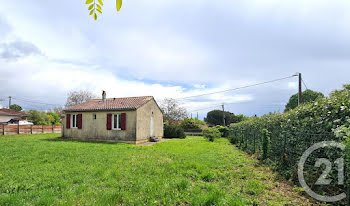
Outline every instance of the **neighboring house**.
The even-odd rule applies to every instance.
[[[25,120],[24,119],[28,116],[23,112],[19,112],[15,110],[5,108],[1,108],[0,111],[0,124],[17,124],[24,125],[33,124],[29,122]]]
[[[63,119],[63,137],[72,139],[91,140],[113,142],[121,142],[125,143],[138,144],[150,141],[150,137],[161,139],[163,136],[163,114],[155,100],[152,96],[133,97],[121,98],[110,98],[106,99],[106,94],[104,91],[101,99],[93,99],[81,104],[69,107],[64,110],[65,114],[65,119]]]

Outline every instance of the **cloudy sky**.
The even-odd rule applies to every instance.
[[[301,71],[308,88],[328,94],[332,90],[341,88],[342,84],[350,83],[350,0],[238,0],[234,1],[184,0],[169,1],[165,0],[124,0],[121,12],[117,14],[114,0],[104,0],[103,14],[96,22],[89,16],[85,0],[73,1],[64,0],[60,1],[37,0],[25,3],[21,0],[2,1],[0,9],[0,97],[0,104],[7,106],[8,96],[13,96],[13,103],[18,103],[26,109],[44,109],[65,103],[67,92],[81,89],[90,90],[99,95],[105,89],[108,97],[151,95],[160,101],[165,97],[177,98],[234,88],[289,76]],[[201,118],[209,109],[218,108],[221,103],[225,103],[228,111],[250,115],[263,114],[273,111],[283,111],[284,105],[297,90],[297,78],[291,78],[278,82],[256,87],[179,101],[191,112],[198,110]]]

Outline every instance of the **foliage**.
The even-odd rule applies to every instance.
[[[221,137],[221,134],[219,130],[215,127],[208,127],[210,128],[206,128],[203,130],[203,134],[204,138],[205,138],[209,141],[213,142],[216,138],[217,139]]]
[[[28,117],[29,120],[32,120],[35,125],[50,125],[50,118],[44,111],[30,110],[28,113],[29,116]]]
[[[199,137],[191,137],[184,139],[176,139],[151,146],[143,147],[125,144],[91,143],[72,141],[65,141],[58,139],[59,134],[41,134],[31,135],[1,136],[0,141],[0,154],[2,163],[0,165],[0,205],[155,205],[233,205],[237,206],[254,205],[301,205],[300,195],[288,193],[281,195],[281,191],[274,186],[273,180],[275,175],[264,167],[258,166],[256,160],[249,158],[241,151],[229,145],[226,139],[220,139],[213,144]]]
[[[60,118],[63,114],[63,108],[61,107],[55,107],[53,108],[48,110],[48,112],[54,113],[58,115]]]
[[[308,89],[303,92],[302,93],[302,102],[305,103],[310,103],[316,101],[317,99],[324,98],[324,96],[322,93],[314,91]],[[285,111],[290,111],[288,110],[295,109],[298,105],[298,94],[295,94],[290,97],[289,101],[286,106]]]
[[[169,122],[171,124],[175,123],[177,121],[182,120],[187,117],[187,112],[185,108],[180,106],[177,100],[170,98],[166,98],[161,102],[160,107],[163,112],[165,122]]]
[[[279,173],[286,178],[298,182],[296,178],[296,166],[302,154],[308,148],[315,143],[323,141],[343,141],[348,138],[343,136],[348,134],[348,130],[350,111],[350,93],[345,85],[343,90],[332,92],[329,98],[325,98],[319,99],[312,103],[304,104],[294,109],[284,113],[275,113],[270,115],[266,115],[262,117],[254,117],[240,123],[230,125],[230,135],[234,136],[237,141],[238,138],[237,146],[250,153],[260,152],[263,144],[261,130],[266,128],[270,133],[270,140],[271,142],[269,152],[265,155],[271,162]],[[314,166],[305,172],[305,178],[311,182],[315,182],[315,177],[319,178],[318,171],[314,171]],[[324,150],[317,152],[323,157],[328,157],[341,156],[337,150]],[[335,193],[342,189],[335,183],[329,186],[329,190]],[[331,177],[336,177],[337,173],[331,173]],[[309,161],[314,161],[316,157],[312,157]]]
[[[78,91],[73,91],[69,92],[67,96],[68,96],[67,99],[65,106],[68,107],[83,103],[87,101],[92,99],[97,98],[91,91],[87,91],[82,90]]]
[[[195,118],[196,119],[190,118],[186,118],[182,121],[181,121],[180,125],[184,130],[195,129],[201,130],[201,125],[205,125],[205,122],[202,121]]]
[[[226,112],[224,112],[220,110],[213,110],[207,113],[207,117],[203,120],[209,124],[213,126],[219,125],[223,125],[223,112],[225,115],[225,124],[228,125],[232,123],[236,123],[242,121],[247,118],[243,115],[239,115],[237,116],[233,113],[225,111]]]
[[[186,138],[185,132],[184,132],[183,128],[177,125],[172,125],[164,124],[164,137],[167,138],[180,138],[182,139]]]
[[[98,13],[102,14],[102,10],[103,4],[104,6],[103,0],[86,0],[85,4],[90,5],[88,6],[89,14],[93,16],[94,19],[97,20],[97,13]],[[122,4],[122,0],[116,0],[116,7],[117,11],[120,11]]]
[[[47,115],[49,118],[50,124],[53,125],[59,125],[61,121],[61,120],[58,114],[50,112],[48,112]]]
[[[220,126],[222,125],[217,125],[216,127],[219,131],[221,133],[221,137],[228,137],[229,135],[229,131],[228,127]]]
[[[51,112],[46,113],[45,111],[31,110],[27,112],[28,118],[28,120],[32,120],[34,125],[59,125],[61,124],[61,120],[58,114]]]
[[[16,104],[11,104],[10,107],[10,109],[18,111],[22,111],[22,107]]]
[[[267,129],[263,129],[262,132],[262,158],[263,160],[267,159],[270,148],[270,133]]]

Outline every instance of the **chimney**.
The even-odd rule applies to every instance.
[[[106,100],[106,92],[104,90],[102,93],[102,102],[105,102]]]

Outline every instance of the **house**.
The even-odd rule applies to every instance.
[[[155,100],[152,96],[131,97],[121,98],[106,98],[106,94],[103,90],[102,99],[93,99],[81,104],[80,104],[64,109],[65,115],[63,122],[63,138],[100,141],[115,142],[138,144],[150,141],[150,139],[161,139],[163,136],[163,115],[161,110]]]
[[[4,108],[0,108],[0,124],[13,124],[28,125],[32,124],[32,123],[25,120],[25,118],[29,115],[27,115],[23,112],[19,112],[15,110]]]

